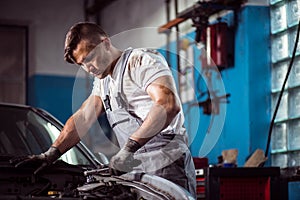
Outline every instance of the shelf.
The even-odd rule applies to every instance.
[[[159,27],[158,30],[159,33],[166,33],[170,29],[189,19],[191,19],[194,21],[198,21],[195,23],[208,23],[208,18],[211,16],[224,10],[235,10],[241,7],[241,5],[246,1],[244,0],[232,0],[234,1],[226,0],[215,0],[213,1],[205,2],[199,1],[194,5],[181,12],[177,14],[176,18]]]

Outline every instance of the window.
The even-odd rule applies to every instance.
[[[300,45],[298,44],[297,52],[292,70],[289,76],[276,118],[272,133],[271,154],[273,166],[287,167],[300,166],[300,55]],[[283,84],[294,47],[297,30],[297,25],[299,21],[300,11],[300,0],[270,0],[271,32],[271,46],[272,78],[271,90],[272,94],[272,104],[273,112],[278,99],[279,93]]]

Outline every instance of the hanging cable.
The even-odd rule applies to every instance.
[[[297,49],[299,37],[300,27],[300,19],[298,25],[298,26],[295,43],[292,56],[290,61],[286,76],[285,77],[280,93],[278,99],[273,115],[270,125],[268,135],[267,144],[265,152],[265,157],[269,156],[268,155],[269,148],[270,144],[272,131],[274,124],[277,113],[279,108],[283,93],[284,93],[285,86],[287,82],[290,72],[292,68],[293,64]]]

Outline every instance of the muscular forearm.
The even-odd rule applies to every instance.
[[[90,96],[83,104],[80,109],[69,118],[59,136],[53,144],[52,146],[57,147],[61,153],[64,153],[78,143],[83,136],[85,136],[91,126],[97,119],[99,115],[103,112],[102,107],[102,102],[100,98],[96,96]]]
[[[180,108],[177,104],[167,105],[162,105],[158,103],[154,103],[154,104],[151,109],[143,123],[139,129],[131,135],[131,138],[136,141],[140,144],[143,145],[153,137],[167,127],[180,110]]]
[[[180,103],[176,95],[176,92],[173,80],[170,76],[164,76],[159,78],[158,78],[147,87],[147,92],[153,101],[153,105],[150,110],[146,118],[140,128],[135,132],[131,135],[131,139],[135,140],[141,145],[143,145],[149,140],[169,125],[173,119],[178,113],[180,110]]]
[[[73,117],[69,118],[59,136],[55,141],[52,146],[57,147],[61,153],[65,153],[67,151],[75,145],[80,141],[80,138],[77,130],[76,129],[75,123],[74,121],[74,117],[72,116]]]

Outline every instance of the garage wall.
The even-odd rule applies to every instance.
[[[146,46],[159,47],[166,42],[166,36],[157,32],[158,28],[166,23],[167,23],[166,4],[166,0],[138,0],[140,1],[132,0],[118,0],[113,3],[102,11],[100,15],[100,23],[105,30],[113,37],[121,37],[122,34],[122,40],[117,40],[115,43],[116,46],[124,47],[126,44],[136,46],[144,47]],[[197,2],[196,0],[178,0],[178,12],[182,11]],[[181,28],[180,33],[184,34],[192,30],[190,19]],[[175,19],[175,1],[171,0],[169,4],[170,8],[170,18]],[[173,34],[170,35],[175,39],[175,30],[172,30]]]

